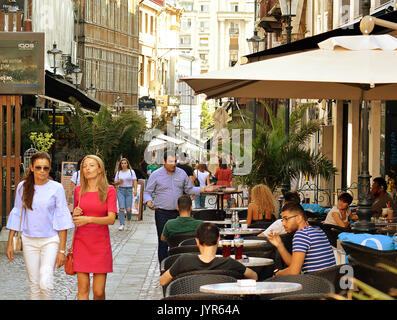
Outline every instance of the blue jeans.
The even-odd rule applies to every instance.
[[[127,209],[127,219],[131,221],[131,214],[132,198],[133,188],[131,187],[118,187],[117,196],[119,208],[119,213],[120,225],[125,225],[125,220],[124,213]]]
[[[162,260],[168,256],[168,243],[164,241],[161,240],[161,236],[164,226],[168,220],[177,218],[179,214],[180,213],[176,210],[170,210],[156,209],[155,212],[155,221],[157,230],[158,240],[158,259],[160,264]]]
[[[198,208],[205,208],[205,203],[206,195],[196,195],[194,200],[195,202],[195,207]]]

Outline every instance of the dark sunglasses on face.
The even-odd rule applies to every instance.
[[[35,166],[34,169],[38,171],[42,171],[41,170],[45,171],[49,171],[50,169],[50,167],[46,166]]]

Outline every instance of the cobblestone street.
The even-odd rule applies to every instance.
[[[154,211],[146,210],[143,214],[143,220],[127,222],[124,231],[118,231],[119,220],[116,220],[115,224],[109,228],[112,246],[113,258],[113,273],[108,274],[106,289],[106,298],[112,300],[159,300],[162,296],[162,290],[159,284],[159,267],[157,259],[157,242],[156,229],[154,221]],[[29,288],[26,270],[22,254],[16,254],[14,262],[10,262],[5,255],[0,254],[0,300],[29,300]],[[75,300],[77,295],[77,281],[76,276],[66,276],[63,267],[54,272],[54,300]],[[73,234],[73,228],[68,233],[67,247],[69,249]]]

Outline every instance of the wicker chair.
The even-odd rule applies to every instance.
[[[182,242],[178,245],[181,246],[192,245],[196,245],[196,242],[195,237],[192,237],[192,238],[181,241]]]
[[[175,280],[171,282],[168,286],[166,290],[166,297],[175,295],[200,293],[199,287],[202,285],[220,283],[235,282],[238,280],[233,277],[225,275],[217,274],[197,274],[195,275],[191,275],[182,277]]]
[[[334,286],[337,293],[341,292],[343,290],[340,286],[340,279],[347,274],[345,273],[347,272],[342,272],[341,268],[347,266],[347,264],[340,264],[342,265],[338,265],[310,273],[310,275],[318,276],[326,279],[330,281]]]
[[[335,291],[334,285],[328,280],[322,277],[305,274],[301,274],[297,275],[288,275],[278,276],[266,279],[265,282],[290,282],[299,283],[303,286],[301,290],[287,293],[283,293],[275,295],[268,295],[264,296],[264,299],[270,299],[278,297],[290,295],[305,294],[323,294],[334,293]]]
[[[322,229],[327,236],[328,239],[331,245],[336,248],[337,246],[338,235],[343,232],[351,232],[353,231],[349,228],[345,228],[338,226],[330,224],[323,224],[323,225],[319,227]]]
[[[304,294],[288,295],[272,298],[272,300],[334,300],[330,298],[329,299],[328,294],[317,294],[313,293],[315,294]]]
[[[191,215],[194,219],[212,221],[218,221],[225,220],[226,215],[225,211],[221,210],[218,211],[217,209],[210,209],[206,210],[192,211]]]
[[[375,266],[377,262],[378,263],[384,263],[397,268],[397,250],[379,250],[357,244],[350,242],[343,242],[342,240],[341,244],[347,255],[349,260],[354,259],[357,263],[364,264],[371,266]]]
[[[182,233],[178,234],[170,235],[167,239],[167,241],[169,248],[177,247],[183,240],[190,239],[196,236],[194,235],[196,234],[188,233]]]
[[[161,275],[172,266],[172,265],[183,253],[179,253],[177,254],[171,255],[162,260],[160,264],[160,275]],[[200,252],[189,252],[192,253],[198,254]]]

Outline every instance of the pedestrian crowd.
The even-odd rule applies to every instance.
[[[163,159],[164,163],[161,167],[154,161],[148,164],[143,159],[134,170],[127,158],[121,158],[117,165],[112,184],[108,182],[104,162],[97,155],[87,155],[79,161],[77,171],[72,175],[73,191],[73,213],[69,210],[63,186],[50,178],[51,158],[46,152],[37,152],[31,156],[28,170],[16,189],[14,206],[9,215],[6,227],[10,230],[6,251],[9,260],[14,261],[15,241],[17,233],[21,233],[24,259],[29,283],[31,299],[52,299],[54,268],[65,266],[68,252],[73,254],[73,273],[77,275],[78,300],[88,300],[91,289],[95,300],[105,299],[107,273],[113,272],[113,259],[108,225],[113,225],[119,219],[119,231],[123,231],[126,222],[131,220],[134,200],[138,195],[138,179],[147,179],[143,194],[143,204],[155,212],[155,219],[158,241],[158,258],[159,264],[168,257],[169,249],[168,240],[177,234],[187,234],[194,238],[199,254],[183,254],[160,276],[160,285],[165,286],[180,274],[200,270],[234,270],[240,274],[241,278],[258,279],[258,274],[237,260],[216,256],[221,237],[219,228],[213,223],[203,221],[192,216],[193,206],[197,209],[206,209],[206,196],[223,188],[230,188],[233,184],[233,174],[225,159],[220,158],[218,166],[214,174],[209,171],[206,163],[200,163],[193,167],[188,164],[186,153],[179,159],[174,152],[165,150]],[[248,227],[265,229],[258,237],[265,237],[276,249],[281,268],[274,270],[274,275],[285,275],[309,273],[331,267],[336,264],[333,249],[323,229],[310,224],[299,194],[295,191],[286,192],[278,220],[272,192],[266,184],[257,184],[250,190],[246,222]],[[349,193],[341,193],[336,204],[327,214],[324,223],[349,229],[358,218],[351,206],[353,199]],[[376,178],[373,183],[371,193],[375,215],[382,216],[382,208],[389,207],[395,208],[395,204],[386,191],[386,184],[383,178]],[[66,248],[67,230],[75,228],[71,249]],[[217,203],[217,207],[225,205],[229,208],[235,205],[231,196],[222,198],[226,203]],[[290,246],[281,238],[285,235],[291,235]]]

